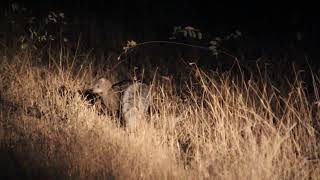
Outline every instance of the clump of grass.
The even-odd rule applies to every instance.
[[[24,51],[17,53],[15,57],[9,60],[0,62],[0,96],[0,141],[2,166],[6,167],[7,173],[2,175],[6,177],[64,179],[259,179],[317,179],[320,173],[319,148],[317,136],[319,133],[314,123],[320,121],[314,114],[315,109],[304,89],[302,79],[288,85],[288,92],[279,92],[282,87],[274,87],[271,80],[256,77],[249,80],[233,77],[227,73],[211,74],[195,67],[195,75],[190,77],[190,81],[178,82],[186,86],[180,90],[171,83],[160,83],[159,76],[152,74],[143,75],[156,77],[153,82],[153,105],[151,113],[146,118],[146,122],[135,132],[127,132],[119,125],[117,117],[101,116],[94,107],[88,107],[78,95],[60,96],[58,90],[61,85],[65,85],[74,92],[88,87],[95,77],[92,72],[101,72],[96,76],[104,76],[102,66],[91,66],[89,56],[82,56],[80,64],[77,56],[65,56],[63,52],[57,52],[57,56],[50,58],[48,64],[40,65],[34,61],[33,54]],[[42,114],[39,118],[28,113],[28,107],[37,107]],[[314,87],[318,86],[315,80]]]

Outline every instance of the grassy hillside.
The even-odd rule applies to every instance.
[[[190,66],[179,72],[180,76],[162,76],[161,72],[166,72],[167,66],[145,66],[145,71],[137,72],[152,83],[153,95],[153,104],[151,113],[145,118],[146,122],[135,132],[127,132],[119,123],[117,117],[99,115],[97,107],[89,107],[78,94],[59,95],[59,88],[63,85],[73,92],[89,87],[94,80],[102,76],[109,78],[115,81],[132,76],[135,66],[111,67],[118,61],[111,53],[102,60],[97,60],[92,56],[79,52],[75,54],[67,50],[51,50],[46,61],[38,60],[38,51],[16,50],[10,55],[1,50],[0,63],[0,146],[1,177],[15,179],[246,179],[319,179],[320,175],[319,120],[317,102],[319,98],[317,86],[319,82],[316,74],[311,74],[314,79],[306,84],[298,71],[285,67],[293,76],[274,69],[271,73],[279,76],[269,76],[267,69],[256,69],[251,77],[243,77],[240,70],[236,77],[231,71],[205,71],[195,66]],[[178,64],[169,68],[178,70],[185,65]],[[306,90],[307,85],[311,90]]]

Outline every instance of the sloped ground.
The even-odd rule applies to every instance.
[[[35,54],[27,51],[20,51],[11,58],[0,57],[0,114],[1,176],[10,179],[247,179],[320,179],[319,138],[317,108],[314,104],[317,100],[317,91],[307,95],[304,90],[304,83],[298,79],[286,88],[272,86],[273,82],[264,76],[256,76],[249,80],[233,78],[229,73],[211,75],[194,67],[194,76],[187,77],[188,81],[178,84],[185,84],[184,88],[161,80],[160,76],[154,76],[153,87],[153,110],[146,118],[146,123],[135,132],[128,132],[119,125],[117,118],[100,115],[95,107],[88,107],[78,95],[60,96],[58,90],[63,85],[75,92],[88,87],[95,77],[105,76],[103,65],[92,66],[89,59],[77,59],[78,56],[72,57],[65,56],[62,52],[56,52],[57,56],[50,59],[48,63],[42,64],[36,61]],[[314,85],[316,90],[318,82],[315,78]],[[93,77],[93,71],[99,73]],[[153,74],[144,74],[149,78]],[[310,100],[309,96],[315,98]]]

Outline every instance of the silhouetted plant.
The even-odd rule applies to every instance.
[[[216,37],[213,39],[204,40],[206,41],[206,45],[197,45],[189,43],[181,42],[178,40],[177,36],[181,36],[182,35],[185,39],[198,40],[203,40],[203,34],[199,29],[189,26],[187,26],[183,28],[181,26],[177,26],[173,28],[172,36],[168,39],[172,41],[165,41],[167,40],[161,41],[149,41],[138,43],[137,42],[133,40],[127,41],[127,45],[123,47],[123,52],[118,56],[118,60],[122,60],[121,59],[123,55],[127,55],[133,50],[138,47],[145,45],[164,43],[165,44],[173,44],[179,46],[183,46],[195,48],[210,51],[213,55],[217,56],[221,53],[231,57],[236,58],[235,56],[230,53],[226,52],[222,47],[223,42],[226,41],[233,39],[239,39],[242,35],[242,33],[238,30],[236,30],[236,31],[221,37]]]
[[[63,12],[55,12],[51,11],[44,17],[37,17],[33,16],[30,10],[24,7],[16,2],[12,2],[6,10],[4,14],[8,27],[14,35],[19,38],[18,44],[21,49],[31,48],[35,50],[39,49],[40,47],[60,38],[65,42],[69,40],[65,38],[60,34],[60,29],[68,23],[65,20],[65,16]]]

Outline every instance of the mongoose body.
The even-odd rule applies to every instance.
[[[147,112],[149,108],[151,99],[150,96],[150,88],[146,84],[138,82],[136,82],[127,87],[123,94],[121,99],[122,111],[122,115],[125,120],[127,128],[132,129],[136,128],[143,121],[144,117],[144,116]]]

